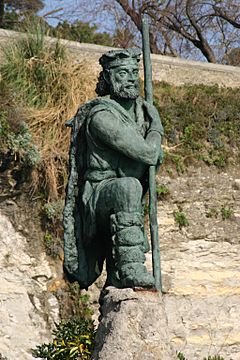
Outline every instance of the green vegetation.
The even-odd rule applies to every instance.
[[[63,248],[62,247],[62,239],[54,234],[54,232],[53,230],[51,234],[47,229],[44,235],[44,239],[45,251],[47,255],[52,257],[54,259],[61,256]]]
[[[21,159],[36,165],[31,173],[32,179],[32,193],[42,196],[49,201],[56,201],[63,195],[67,179],[67,165],[69,137],[70,133],[65,126],[65,122],[73,116],[79,105],[94,96],[94,88],[96,80],[91,71],[86,64],[70,61],[64,48],[57,43],[48,46],[44,41],[44,29],[39,24],[34,35],[30,33],[22,40],[12,44],[5,49],[5,58],[0,67],[1,76],[0,81],[0,136],[3,141],[0,150],[2,154],[4,145],[4,155],[9,151],[14,154],[21,154],[13,160]],[[27,127],[22,127],[21,123],[26,123]],[[34,150],[38,147],[38,153]]]
[[[222,220],[226,220],[230,218],[233,214],[233,210],[229,207],[228,206],[224,206],[221,208],[221,212]]]
[[[86,43],[91,43],[109,46],[113,46],[113,40],[109,34],[105,32],[103,33],[97,32],[98,29],[96,25],[91,25],[87,23],[77,20],[75,20],[72,24],[65,20],[66,21],[60,22],[59,21],[58,25],[50,30],[49,35],[60,38]]]
[[[156,186],[157,198],[160,200],[166,199],[169,194],[169,190],[167,186],[163,184],[159,184]]]
[[[76,318],[66,322],[62,322],[58,324],[53,332],[54,339],[51,343],[38,346],[34,349],[32,354],[36,358],[40,358],[50,360],[54,359],[59,360],[73,359],[71,360],[79,359],[90,360],[94,344],[94,339],[95,333],[93,321],[85,318]]]
[[[63,203],[61,200],[59,200],[54,202],[50,202],[46,203],[43,207],[43,210],[48,220],[54,223],[58,221],[62,221]]]
[[[37,148],[33,142],[32,136],[29,131],[28,127],[26,123],[22,121],[17,122],[15,121],[8,121],[8,118],[11,116],[8,112],[7,108],[3,108],[0,103],[0,152],[3,158],[3,162],[1,168],[5,169],[7,159],[14,161],[17,161],[26,167],[31,167],[35,166],[39,163],[40,159],[40,155]],[[0,97],[1,95],[1,89],[0,91]]]
[[[174,215],[175,222],[178,224],[180,229],[183,227],[188,226],[189,224],[189,222],[185,214],[181,211],[174,211],[173,215]]]
[[[73,23],[66,20],[59,22],[56,27],[49,25],[45,19],[40,16],[36,15],[37,7],[30,9],[27,6],[20,8],[13,6],[8,6],[7,8],[5,7],[4,17],[0,27],[11,30],[26,32],[30,29],[34,29],[40,25],[44,31],[44,35],[48,35],[53,37],[60,38],[86,43],[91,43],[108,46],[113,46],[114,39],[109,33],[105,32],[99,32],[97,25],[92,25],[88,22],[84,22],[76,19]],[[14,5],[18,5],[16,1],[15,2]],[[120,38],[121,34],[118,35]]]
[[[218,355],[214,355],[216,356],[212,356],[204,357],[203,360],[224,360],[224,358]],[[177,353],[177,358],[180,360],[189,360],[180,352]]]
[[[33,351],[33,356],[37,358],[41,358],[49,360],[81,359],[90,360],[94,345],[95,331],[94,323],[91,319],[93,312],[89,305],[89,295],[82,295],[78,283],[66,283],[68,289],[57,288],[54,295],[59,299],[60,311],[60,315],[63,320],[59,324],[55,324],[56,328],[53,332],[53,341],[47,344],[43,344],[36,347]]]
[[[62,219],[63,207],[64,203],[60,200],[57,201],[45,203],[42,208],[42,223],[45,230],[44,239],[45,250],[47,255],[53,258],[61,257],[63,252],[62,243],[63,232],[62,223]]]
[[[155,104],[159,110],[165,131],[165,165],[173,164],[178,173],[182,173],[186,169],[188,165],[199,161],[211,166],[222,168],[229,164],[239,162],[240,156],[240,115],[238,107],[240,97],[238,89],[222,88],[215,86],[193,85],[188,85],[177,87],[164,83],[156,83],[154,88],[155,100]]]
[[[5,50],[5,59],[0,68],[1,73],[0,90],[0,138],[3,139],[0,151],[5,154],[10,151],[14,160],[29,163],[34,169],[32,173],[32,185],[33,193],[52,203],[57,201],[63,197],[67,179],[67,168],[69,139],[70,131],[64,127],[65,122],[73,116],[79,105],[95,96],[94,92],[96,81],[91,69],[84,63],[76,64],[68,56],[65,49],[57,42],[49,47],[44,41],[45,27],[38,23],[35,33],[30,32],[25,39],[11,45]],[[178,87],[172,86],[165,83],[154,83],[155,104],[159,110],[165,130],[164,148],[165,154],[165,161],[163,166],[171,177],[176,171],[180,174],[187,170],[190,164],[204,163],[208,165],[222,168],[240,161],[240,132],[239,93],[238,89],[217,88],[217,86],[189,85]],[[167,189],[160,186],[158,190],[158,198],[168,197]]]
[[[209,208],[206,212],[206,217],[209,218],[218,218],[219,214],[221,216],[222,220],[226,220],[232,217],[233,213],[233,209],[230,207],[225,205],[221,207],[220,211],[214,208]]]
[[[12,89],[15,93],[16,100],[20,101],[23,95],[25,104],[29,106],[33,106],[38,108],[44,106],[48,101],[49,94],[51,94],[51,100],[54,102],[66,91],[63,86],[63,83],[59,83],[58,78],[60,76],[59,71],[61,64],[64,60],[65,52],[58,42],[52,47],[47,47],[44,43],[44,32],[42,27],[38,26],[35,31],[34,35],[28,34],[27,38],[20,40],[11,46],[6,48],[4,52],[5,57],[5,61],[1,68],[2,76],[5,82],[9,83]]]

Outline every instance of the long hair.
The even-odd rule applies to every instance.
[[[98,82],[96,86],[95,93],[96,91],[97,95],[102,97],[103,96],[110,95],[110,89],[109,85],[106,81],[103,74],[103,71],[101,71],[98,78]]]

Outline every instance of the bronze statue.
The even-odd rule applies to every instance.
[[[143,200],[148,188],[148,175],[150,166],[159,166],[162,160],[161,141],[163,130],[159,116],[155,107],[147,102],[140,96],[139,71],[140,52],[134,49],[109,51],[101,57],[99,61],[103,69],[100,75],[96,90],[98,97],[88,102],[79,108],[76,115],[67,124],[72,127],[72,137],[70,149],[70,170],[64,214],[64,247],[65,255],[64,266],[70,278],[79,282],[81,288],[86,288],[92,284],[101,273],[104,260],[106,260],[107,275],[106,286],[111,285],[119,288],[132,287],[142,287],[147,288],[154,287],[154,277],[146,271],[144,254],[149,248],[143,225]]]

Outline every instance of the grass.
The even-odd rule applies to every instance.
[[[90,68],[84,63],[76,63],[70,60],[65,50],[58,42],[52,46],[45,44],[42,29],[38,27],[36,33],[27,35],[25,39],[12,44],[4,50],[5,60],[1,67],[2,83],[2,96],[7,98],[11,94],[13,107],[17,105],[21,112],[21,116],[27,124],[33,138],[33,142],[37,145],[40,154],[41,160],[33,173],[33,184],[35,191],[41,187],[49,200],[57,200],[63,193],[67,177],[67,167],[69,140],[69,131],[65,127],[65,122],[74,115],[79,105],[94,97],[94,89],[96,80]]]

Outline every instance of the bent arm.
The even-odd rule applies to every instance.
[[[102,111],[95,114],[92,118],[90,124],[90,132],[99,140],[110,147],[120,152],[130,158],[149,165],[156,165],[159,156],[161,141],[161,135],[156,131],[152,131],[148,133],[145,139],[132,127],[129,125],[125,124],[120,120],[107,111]]]

